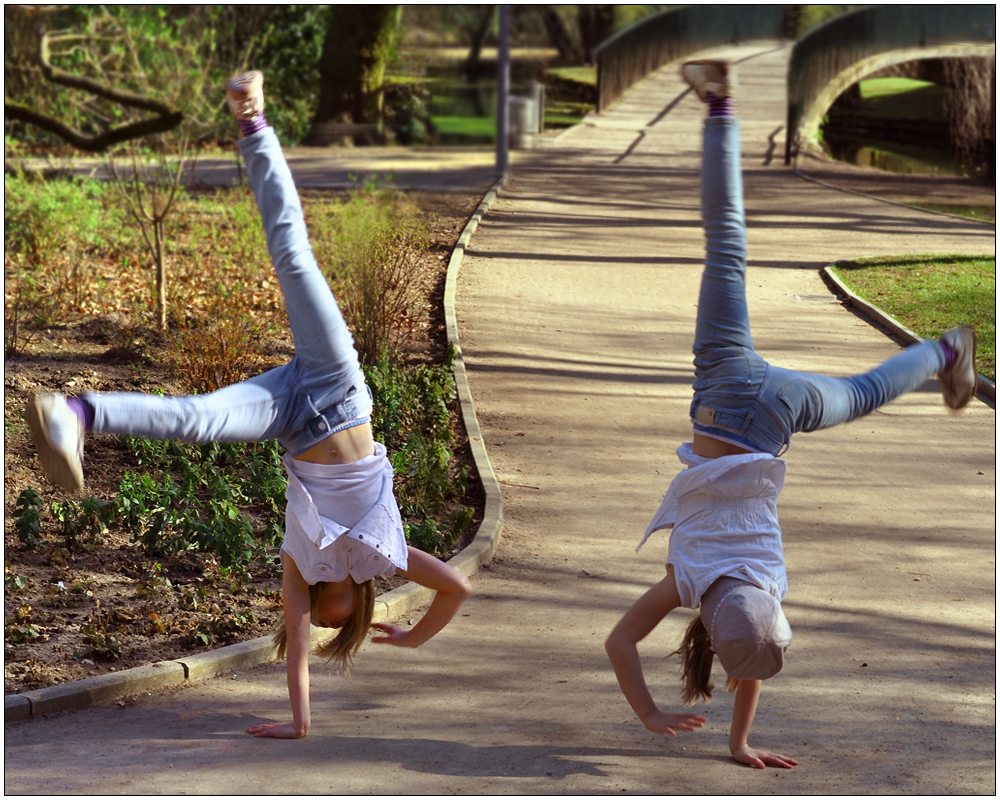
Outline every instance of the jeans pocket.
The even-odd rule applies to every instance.
[[[777,391],[776,396],[782,406],[773,410],[781,416],[783,410],[786,415],[790,433],[814,431],[819,427],[822,405],[818,390],[812,384],[802,379],[787,382]]]

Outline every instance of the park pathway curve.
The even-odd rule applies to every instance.
[[[7,728],[4,788],[10,793],[744,794],[995,793],[995,411],[977,400],[960,415],[945,411],[936,382],[849,426],[795,438],[781,508],[790,586],[785,609],[796,636],[784,671],[765,685],[751,742],[799,759],[797,769],[752,771],[727,758],[731,697],[718,690],[703,730],[671,739],[646,732],[621,696],[603,651],[603,639],[627,607],[662,575],[668,536],[657,533],[638,555],[633,551],[678,465],[673,449],[690,435],[691,343],[703,246],[697,200],[701,106],[668,67],[632,89],[615,108],[518,159],[512,177],[476,232],[458,275],[459,334],[483,435],[504,495],[504,529],[494,562],[474,578],[475,595],[443,634],[416,652],[366,646],[351,681],[314,668],[313,731],[302,741],[255,740],[242,732],[250,723],[287,716],[283,666],[274,664],[120,707],[94,708]],[[782,162],[786,49],[764,44],[725,51],[742,64],[740,93],[750,256],[748,295],[756,345],[767,359],[792,368],[848,375],[875,364],[900,349],[893,341],[834,301],[816,271],[836,259],[883,254],[995,252],[993,229],[844,194],[799,179]],[[647,677],[661,705],[679,704],[677,663],[666,660],[690,616],[673,614],[643,643]]]

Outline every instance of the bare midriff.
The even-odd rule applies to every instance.
[[[693,444],[692,448],[695,455],[707,458],[717,458],[723,456],[745,454],[754,452],[736,445],[706,436],[695,432],[693,435]]]
[[[365,423],[334,433],[293,458],[297,460],[320,464],[349,464],[374,454],[374,440],[370,423]]]

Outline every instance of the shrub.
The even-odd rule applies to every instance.
[[[14,525],[18,538],[27,549],[32,550],[41,543],[41,530],[40,513],[42,506],[42,501],[38,492],[33,488],[25,488],[19,495],[16,501],[13,515],[15,519]]]
[[[4,175],[5,310],[5,352],[23,352],[31,342],[33,326],[52,324],[70,309],[79,306],[88,276],[87,261],[83,254],[101,241],[117,239],[117,215],[107,212],[106,188],[99,183],[73,179],[37,180],[15,175]]]
[[[412,335],[419,301],[424,293],[417,262],[417,252],[426,247],[426,234],[415,226],[396,220],[387,223],[370,239],[362,251],[360,260],[348,277],[343,304],[345,317],[353,332],[360,360],[364,364],[373,365],[383,358],[397,358],[402,344]]]

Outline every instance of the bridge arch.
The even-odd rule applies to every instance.
[[[840,94],[854,83],[883,68],[908,61],[932,58],[995,55],[995,5],[907,5],[867,7],[839,16],[812,31],[797,42],[790,57],[788,71],[788,108],[786,146],[786,164],[815,137],[826,112]]]

